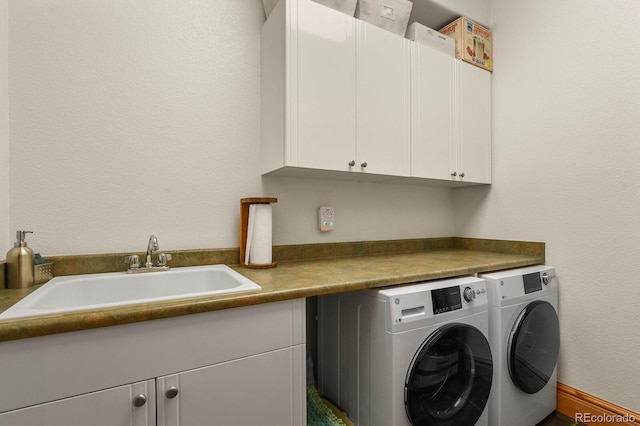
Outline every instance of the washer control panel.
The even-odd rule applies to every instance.
[[[431,296],[433,313],[436,314],[457,310],[462,308],[461,290],[461,286],[455,286],[449,287],[431,290]]]
[[[474,277],[464,277],[447,280],[429,282],[388,289],[379,291],[379,295],[387,300],[390,311],[390,319],[393,324],[402,324],[434,317],[476,308],[488,304],[486,283],[483,279]]]

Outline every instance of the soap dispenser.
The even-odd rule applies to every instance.
[[[12,248],[6,253],[7,275],[7,280],[6,287],[9,289],[17,289],[30,287],[34,285],[34,253],[32,249],[28,247],[25,241],[25,237],[27,233],[34,233],[31,231],[17,231],[16,236],[17,240]]]

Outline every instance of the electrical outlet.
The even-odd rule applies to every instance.
[[[318,210],[318,223],[320,231],[327,232],[333,230],[335,226],[335,216],[334,207],[322,206]]]

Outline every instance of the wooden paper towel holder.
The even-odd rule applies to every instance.
[[[277,266],[276,261],[269,264],[247,264],[245,260],[247,237],[249,210],[249,206],[252,204],[271,204],[277,202],[277,198],[258,197],[256,198],[244,198],[240,200],[240,224],[239,228],[240,234],[240,256],[240,265],[248,268],[261,269],[272,268]]]

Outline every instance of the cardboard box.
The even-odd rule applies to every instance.
[[[429,45],[438,50],[450,56],[455,57],[456,55],[456,44],[455,39],[423,25],[417,22],[413,22],[407,29],[406,38],[414,41],[418,43]]]
[[[404,37],[413,5],[412,1],[406,0],[358,0],[358,2],[355,13],[356,18]]]
[[[442,28],[438,31],[449,36],[456,40],[456,57],[470,63],[492,72],[493,67],[492,44],[492,35],[490,30],[472,21],[467,18],[461,17]]]

